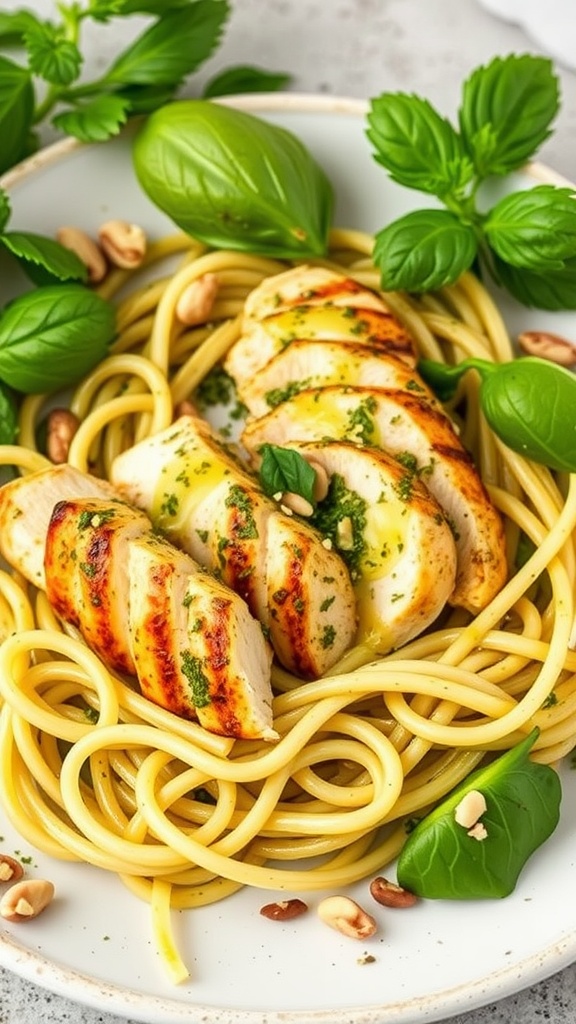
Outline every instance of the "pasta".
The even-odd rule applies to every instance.
[[[409,819],[423,814],[479,764],[487,752],[508,749],[536,725],[540,731],[532,753],[537,762],[553,764],[570,752],[576,741],[576,653],[571,648],[574,635],[576,480],[556,476],[505,448],[480,420],[473,380],[458,397],[468,399],[461,433],[505,522],[511,574],[509,582],[487,608],[473,619],[461,612],[447,612],[439,627],[377,662],[368,647],[353,647],[327,678],[305,683],[273,667],[275,744],[220,738],[151,704],[110,671],[52,611],[45,597],[6,571],[0,572],[0,769],[4,809],[21,836],[52,857],[87,862],[116,873],[137,896],[150,902],[153,932],[170,976],[176,983],[188,976],[170,930],[170,908],[190,908],[222,899],[243,885],[291,892],[335,890],[378,872],[401,851]],[[140,274],[114,270],[99,289],[118,303],[119,335],[109,356],[76,388],[69,406],[81,422],[68,450],[71,465],[107,477],[114,457],[133,442],[172,423],[176,406],[189,399],[238,336],[243,299],[256,284],[286,267],[278,261],[230,252],[209,252],[182,235],[153,244]],[[467,355],[505,361],[514,355],[500,315],[481,284],[469,273],[456,285],[420,299],[387,294],[391,307],[412,332],[423,355],[449,361]],[[0,462],[25,474],[48,464],[36,446],[37,426],[45,410],[45,395],[22,401],[19,446],[0,447]],[[378,276],[370,261],[371,237],[336,229],[326,263],[377,290]],[[219,292],[208,323],[186,328],[174,316],[182,289],[208,272],[218,275]]]

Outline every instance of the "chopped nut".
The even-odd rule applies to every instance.
[[[417,896],[413,893],[394,883],[381,876],[374,878],[370,885],[370,892],[373,898],[380,904],[387,907],[396,908],[402,908],[413,906],[417,901]]]
[[[54,887],[51,882],[41,879],[19,881],[10,887],[4,894],[0,902],[0,916],[4,919],[11,922],[21,922],[35,918],[48,906],[54,895]]]
[[[455,820],[458,824],[467,829],[472,828],[480,818],[487,808],[486,801],[482,793],[477,790],[470,790],[457,805],[454,812]]]
[[[371,954],[365,953],[356,960],[359,965],[371,964],[376,962],[376,957]]]
[[[376,933],[377,929],[376,921],[353,900],[345,896],[337,895],[323,899],[318,906],[318,916],[328,925],[346,936],[358,939],[364,939],[370,937]]]
[[[338,548],[344,551],[349,551],[353,549],[354,545],[353,525],[350,517],[347,516],[338,521],[336,531],[336,541]]]
[[[468,836],[477,840],[481,841],[487,838],[488,834],[487,830],[482,822],[478,821],[474,825],[467,833]]]
[[[87,268],[89,282],[93,284],[100,283],[106,275],[108,267],[106,259],[102,250],[96,242],[85,232],[78,228],[71,226],[62,226],[56,234],[57,241],[67,249],[75,253]]]
[[[528,354],[543,358],[562,366],[569,367],[576,364],[576,344],[565,338],[553,333],[541,331],[525,331],[518,336],[518,343],[521,349]]]
[[[79,427],[79,421],[77,416],[69,410],[64,408],[56,408],[49,413],[46,423],[46,452],[50,460],[56,464],[66,463],[71,442]]]
[[[313,499],[317,502],[324,500],[328,493],[330,479],[326,470],[323,465],[313,459],[306,459],[315,473],[315,480],[313,486]]]
[[[115,266],[124,269],[134,269],[142,265],[147,249],[147,241],[145,233],[140,226],[119,220],[112,220],[101,225],[98,234],[100,244],[106,256]]]
[[[271,920],[282,921],[286,921],[291,920],[305,913],[308,909],[307,903],[297,898],[279,901],[264,905],[260,910],[261,915]]]
[[[20,880],[24,874],[24,870],[21,863],[8,855],[0,854],[0,882],[8,882],[6,881],[16,882]]]
[[[302,496],[294,492],[285,492],[283,495],[283,506],[287,506],[291,512],[304,517],[308,517],[312,515],[314,511],[313,505],[306,499]]]
[[[174,406],[173,413],[173,419],[176,420],[183,416],[193,416],[198,417],[198,408],[189,400],[183,400]]]
[[[218,277],[212,273],[207,273],[193,281],[183,290],[176,304],[175,313],[178,320],[186,326],[193,326],[204,323],[208,320],[218,291],[219,285]]]

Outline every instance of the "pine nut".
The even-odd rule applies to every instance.
[[[43,879],[32,879],[18,882],[10,887],[4,894],[0,902],[0,917],[11,922],[22,922],[35,918],[46,908],[53,898],[54,894],[54,887],[52,883]]]
[[[358,939],[363,939],[373,936],[377,930],[376,921],[353,900],[345,896],[338,895],[324,898],[318,906],[318,916],[328,925],[346,936]]]
[[[147,241],[145,233],[140,226],[121,220],[111,220],[101,225],[98,234],[100,244],[105,254],[114,266],[124,269],[134,269],[142,265],[147,249]]]
[[[85,232],[75,226],[62,226],[56,233],[57,241],[68,250],[76,254],[87,268],[89,283],[94,284],[100,283],[106,275],[108,267],[104,254],[96,242]]]

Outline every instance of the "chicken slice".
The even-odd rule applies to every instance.
[[[244,596],[253,615],[260,620],[282,665],[303,678],[315,678],[328,670],[352,643],[356,626],[354,592],[346,567],[337,553],[326,549],[317,533],[307,523],[284,514],[203,420],[185,415],[167,430],[145,440],[115,458],[111,473],[114,484],[130,501],[147,511],[155,525],[174,543],[185,550]]]
[[[238,386],[238,395],[254,417],[263,416],[281,402],[302,390],[330,385],[349,385],[392,388],[409,391],[426,399],[433,408],[442,409],[432,392],[413,369],[397,356],[369,346],[342,342],[294,341],[275,356],[249,379]]]
[[[307,460],[321,465],[331,479],[328,494],[318,505],[312,519],[315,526],[342,554],[349,566],[355,585],[359,623],[358,641],[370,644],[376,652],[383,653],[399,647],[419,634],[436,619],[453,591],[456,573],[456,550],[453,535],[438,504],[419,480],[391,457],[378,449],[358,446],[350,441],[292,441],[285,445]]]
[[[45,546],[45,567],[46,591],[50,604],[63,619],[79,628],[88,646],[116,671],[135,675],[128,624],[129,599],[128,542],[151,532],[151,523],[145,514],[122,503],[97,499],[78,498],[61,500],[55,505],[48,527]]]
[[[373,310],[386,313],[390,312],[382,297],[353,279],[333,270],[324,267],[307,265],[299,265],[271,277],[265,278],[245,299],[242,328],[246,327],[249,321],[256,320],[260,321],[269,316],[303,305],[326,305]]]
[[[278,314],[267,317],[260,321],[249,321],[241,337],[229,350],[223,366],[238,385],[248,379],[277,353],[296,340],[323,341],[338,341],[356,344],[366,344],[398,356],[410,365],[415,365],[415,354],[412,339],[392,313],[353,306],[320,305],[314,306],[303,304]]]
[[[128,544],[129,616],[132,651],[142,692],[151,700],[183,717],[195,718],[209,731],[230,737],[276,739],[278,734],[271,728],[270,647],[254,631],[254,623],[244,602],[217,580],[202,571],[191,557],[150,533]]]
[[[488,495],[470,456],[463,447],[449,419],[429,406],[427,401],[406,391],[371,388],[329,386],[325,388],[305,390],[279,405],[265,416],[248,422],[242,436],[242,443],[256,461],[259,446],[266,442],[281,446],[292,440],[320,440],[328,437],[377,446],[400,459],[406,470],[411,468],[437,500],[453,529],[458,557],[456,584],[449,603],[476,613],[486,606],[505,583],[507,572],[506,550],[502,522]]]
[[[66,464],[62,464],[14,479],[0,488],[0,554],[29,582],[41,589],[46,590],[44,563],[45,544],[50,518],[55,505],[60,499],[80,497],[112,498],[117,497],[112,488],[104,481],[83,473]]]

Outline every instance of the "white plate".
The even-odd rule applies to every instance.
[[[131,896],[114,876],[86,866],[55,862],[29,849],[0,817],[1,849],[33,856],[33,873],[53,879],[59,896],[44,916],[24,927],[5,925],[0,936],[0,964],[49,989],[93,1007],[155,1024],[185,1021],[209,1024],[420,1024],[465,1011],[513,993],[561,969],[576,958],[576,924],[572,896],[576,879],[576,779],[567,767],[562,822],[553,837],[529,862],[513,895],[505,900],[469,903],[425,902],[408,912],[381,912],[381,934],[363,945],[327,929],[312,913],[289,924],[272,923],[259,916],[259,907],[279,894],[245,890],[217,905],[179,914],[174,925],[192,976],[188,985],[172,988],[152,947],[147,907]],[[152,236],[165,232],[169,225],[139,191],[131,170],[129,137],[101,145],[81,148],[67,142],[57,144],[3,178],[13,201],[12,227],[52,233],[63,223],[73,223],[93,231],[104,218],[119,217],[140,222]],[[320,160],[333,182],[338,196],[337,223],[373,231],[421,202],[423,198],[389,183],[383,170],[374,163],[365,134],[364,106],[360,102],[291,95],[240,99],[234,101],[294,131]],[[546,327],[576,336],[576,316],[525,311],[508,302],[504,311],[512,329]],[[21,287],[18,277],[0,265],[0,301]],[[552,173],[535,166],[529,175],[549,181]],[[367,884],[352,890],[366,904]],[[373,963],[359,962],[366,951],[376,957]],[[522,186],[532,182],[523,174],[512,184]]]

